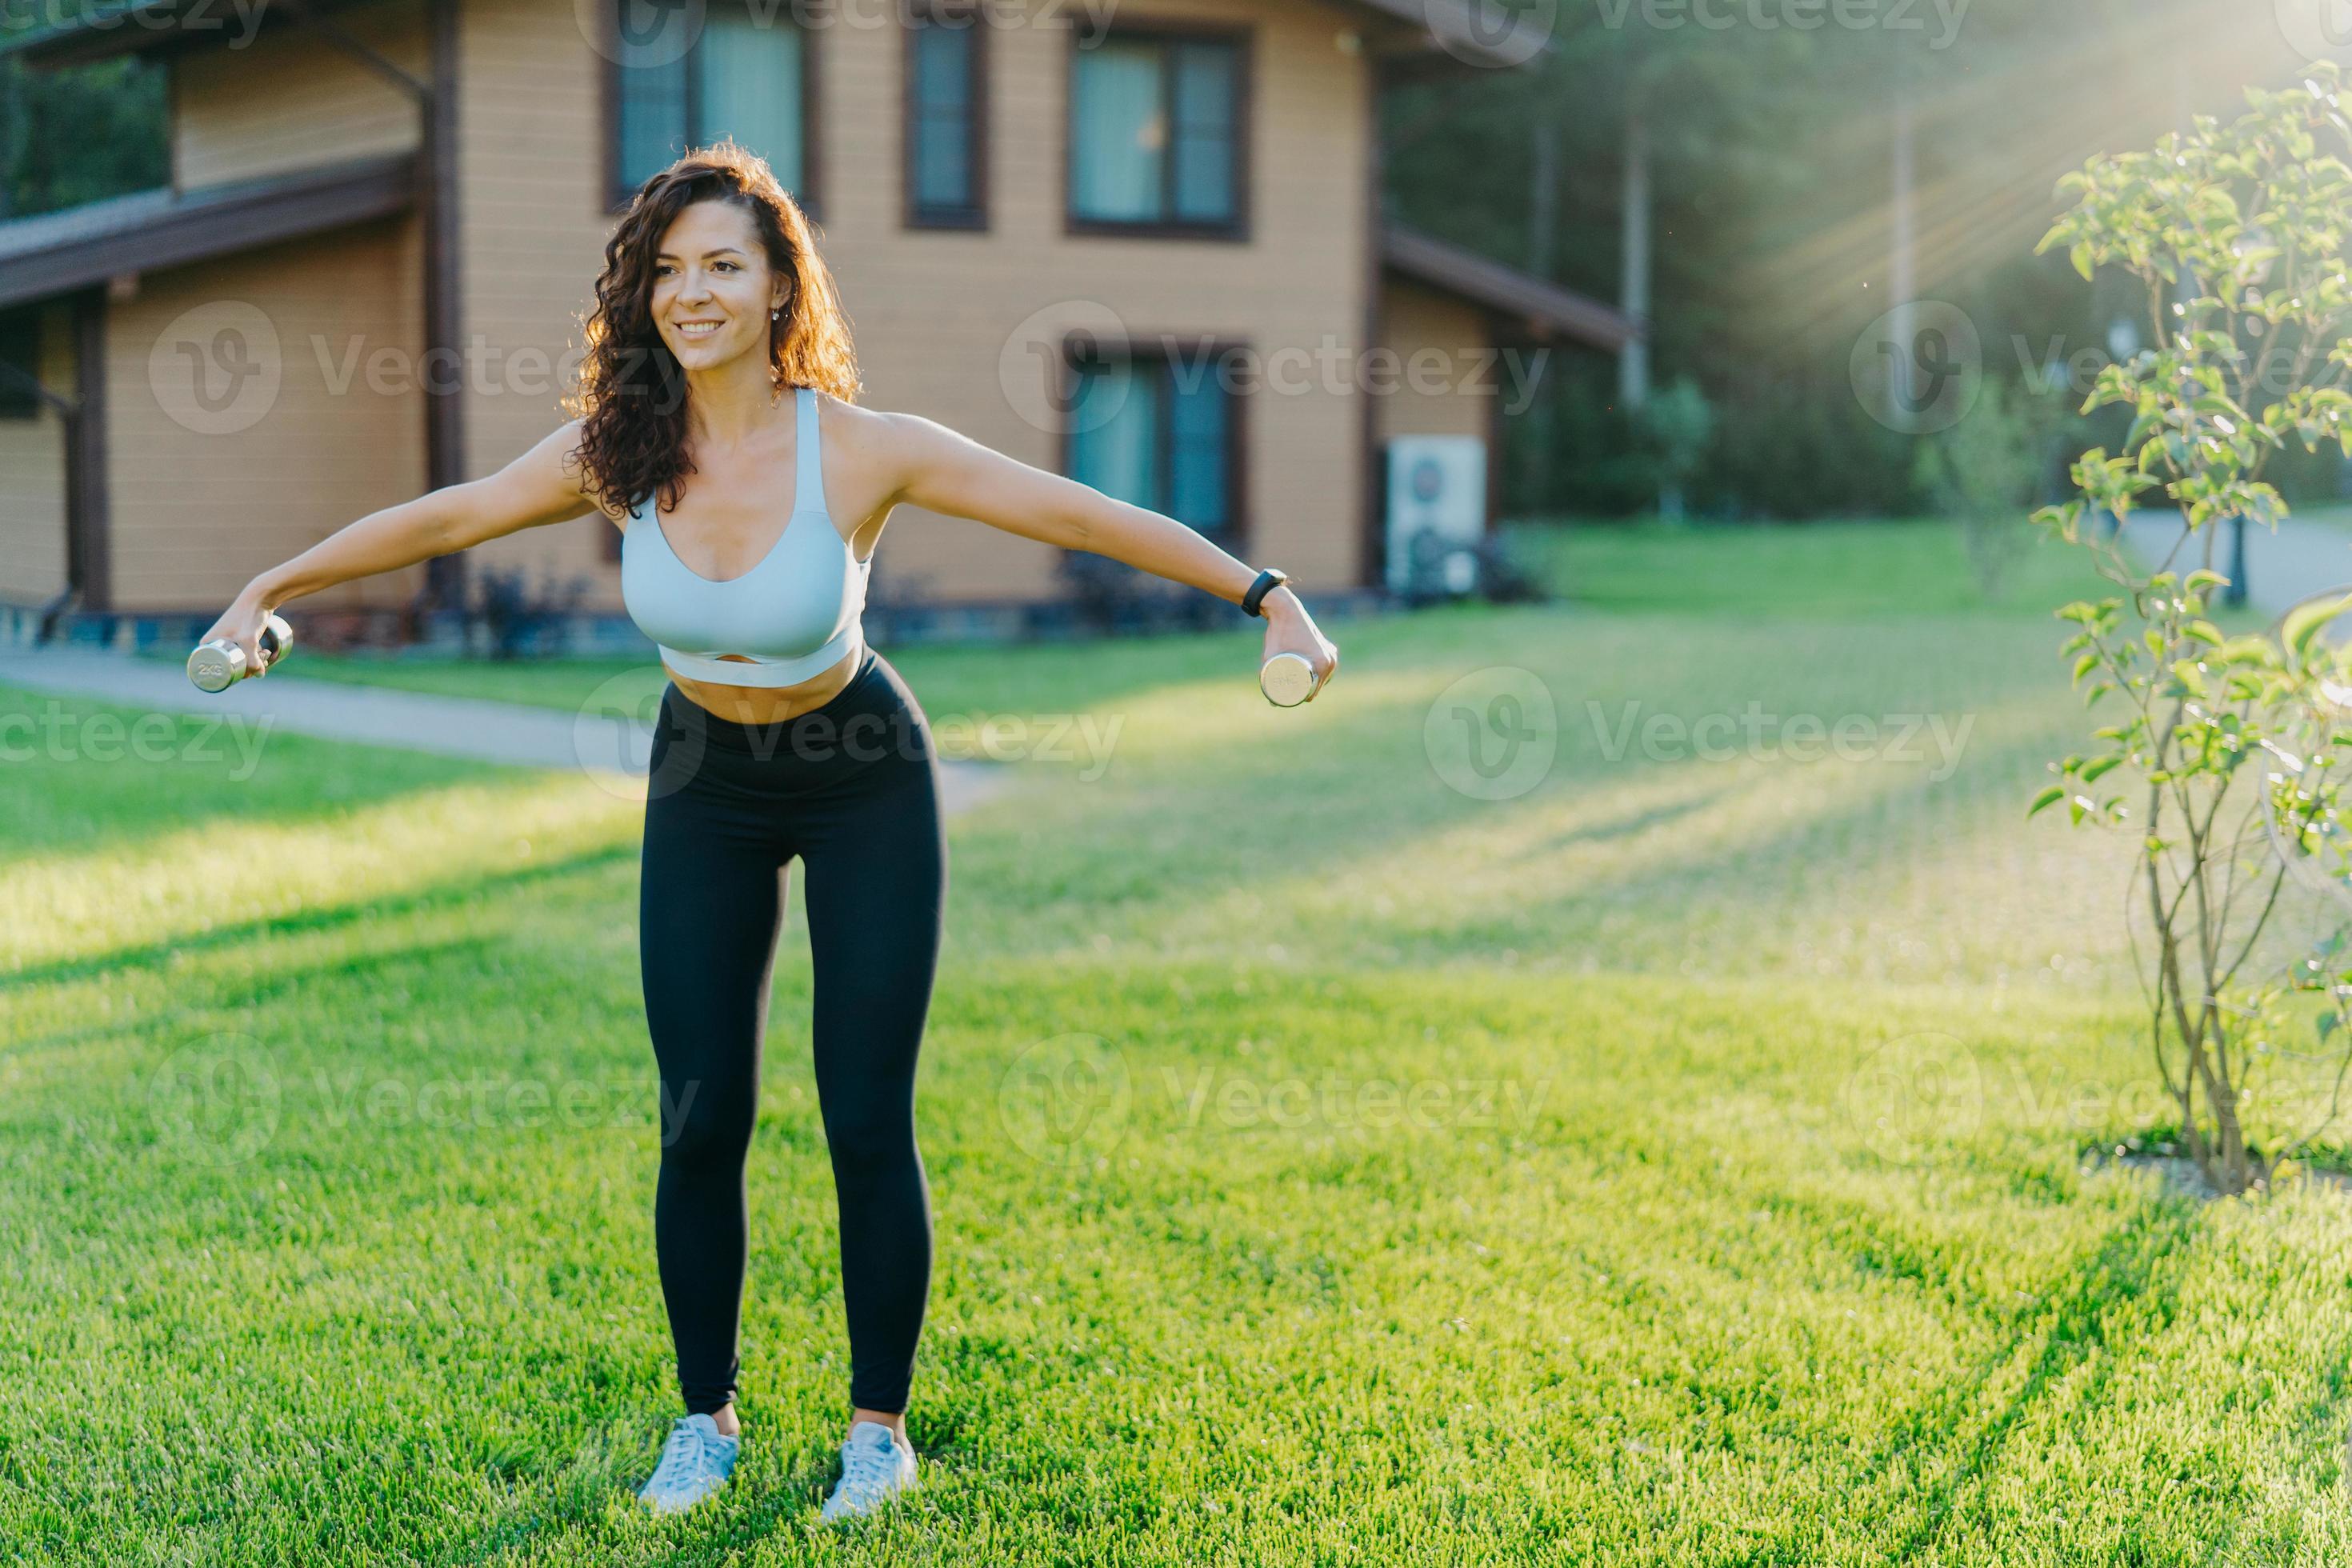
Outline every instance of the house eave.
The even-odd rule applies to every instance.
[[[124,275],[177,266],[402,213],[417,201],[417,163],[414,153],[364,159],[271,178],[187,191],[167,200],[160,191],[101,205],[94,222],[59,224],[72,214],[44,215],[0,225],[0,308],[60,296]]]
[[[1385,273],[1444,292],[1486,310],[1505,335],[1538,340],[1559,339],[1614,354],[1643,333],[1640,325],[1613,307],[1401,224],[1388,223],[1381,230],[1381,259]]]
[[[92,4],[80,8],[79,14],[51,25],[0,37],[0,59],[16,58],[34,69],[67,68],[131,54],[182,51],[193,48],[245,47],[257,31],[300,25],[307,13],[324,15],[346,10],[362,0],[282,0],[248,8],[226,5],[215,0],[130,0],[116,5]]]

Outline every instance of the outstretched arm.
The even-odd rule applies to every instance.
[[[295,557],[255,576],[205,638],[237,641],[257,665],[258,634],[268,615],[288,601],[349,581],[396,570],[526,528],[567,521],[597,509],[581,484],[581,473],[564,461],[580,443],[577,420],[556,430],[496,474],[445,488],[362,517]]]
[[[1239,604],[1258,573],[1178,520],[1112,498],[1082,483],[1024,464],[930,420],[905,414],[888,414],[896,484],[890,500],[977,521],[1022,536],[1104,555]],[[1264,596],[1260,606],[1269,625],[1264,657],[1292,651],[1307,657],[1325,681],[1339,665],[1338,649],[1318,630],[1299,596],[1286,584]]]

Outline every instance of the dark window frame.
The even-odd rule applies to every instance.
[[[1121,359],[1137,365],[1154,364],[1171,391],[1178,363],[1199,357],[1208,362],[1201,374],[1222,379],[1221,363],[1229,355],[1249,355],[1248,340],[1171,332],[1132,333],[1117,343],[1104,343],[1083,332],[1065,336],[1057,358],[1056,405],[1062,410],[1076,410],[1080,395],[1081,363],[1087,359]],[[1236,557],[1247,560],[1253,531],[1249,516],[1246,428],[1254,383],[1245,381],[1238,389],[1226,392],[1223,445],[1225,525],[1211,532],[1185,523]],[[1173,486],[1174,399],[1161,399],[1162,415],[1152,433],[1158,472]],[[1066,420],[1058,436],[1057,472],[1072,477],[1077,436],[1073,421]]]
[[[605,29],[597,49],[604,62],[600,76],[602,144],[601,179],[608,215],[616,216],[625,208],[639,186],[624,179],[620,112],[622,101],[617,14],[618,0],[605,0],[596,9]],[[794,200],[813,220],[820,217],[822,153],[821,28],[801,27],[800,94],[802,153],[801,188],[788,188]],[[695,71],[686,71],[686,140],[688,145],[704,144],[695,127],[700,106]],[[690,60],[705,45],[705,37],[698,37],[688,53]],[[711,0],[711,4],[734,7],[742,0]],[[779,5],[772,15],[780,19],[788,16],[787,9]]]
[[[991,107],[988,87],[990,65],[986,20],[974,0],[930,0],[911,9],[901,51],[902,79],[902,224],[905,228],[985,232],[990,228],[989,129]],[[921,204],[918,174],[919,109],[918,94],[919,47],[923,32],[933,26],[950,26],[969,37],[965,132],[971,176],[971,201],[961,207],[929,207]]]
[[[1066,235],[1118,237],[1202,239],[1244,243],[1252,238],[1254,163],[1251,153],[1255,122],[1255,27],[1155,18],[1129,23],[1115,23],[1098,37],[1100,42],[1152,44],[1161,47],[1162,100],[1172,120],[1175,109],[1175,44],[1222,43],[1234,47],[1234,103],[1230,174],[1234,197],[1232,216],[1217,220],[1191,220],[1168,217],[1139,220],[1109,219],[1082,216],[1075,208],[1077,144],[1076,121],[1077,73],[1089,49],[1076,28],[1067,52],[1062,120],[1065,139],[1062,205]],[[1172,142],[1162,168],[1163,210],[1173,213],[1176,170]]]
[[[33,388],[41,372],[45,312],[40,306],[0,311],[0,360],[23,375],[24,382],[14,375],[0,375],[0,423],[28,423],[37,421],[47,410],[47,405]]]

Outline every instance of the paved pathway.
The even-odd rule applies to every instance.
[[[337,682],[264,678],[241,682],[216,696],[196,689],[175,663],[83,647],[51,646],[9,650],[0,668],[0,684],[86,697],[152,711],[239,715],[285,731],[513,765],[645,778],[650,753],[651,727],[637,715],[611,709],[562,710]],[[1003,765],[961,760],[942,760],[943,807],[952,814],[997,793],[1012,782]]]
[[[2304,598],[2331,589],[2352,590],[2352,528],[2292,516],[2278,522],[2275,531],[2256,523],[2246,527],[2246,574],[2250,605],[2274,619]],[[2179,537],[2177,518],[2138,521],[2126,530],[2126,537],[2142,541],[2134,552],[2144,563],[2152,562]],[[2228,573],[2234,565],[2232,543],[2226,530],[2216,539],[2217,569]],[[2337,641],[2352,631],[2340,621],[2328,634]]]

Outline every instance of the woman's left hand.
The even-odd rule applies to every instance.
[[[1306,700],[1312,701],[1328,683],[1339,664],[1337,646],[1323,636],[1295,593],[1285,586],[1263,599],[1259,607],[1268,620],[1261,663],[1284,653],[1295,653],[1307,659],[1317,678],[1316,689]]]

